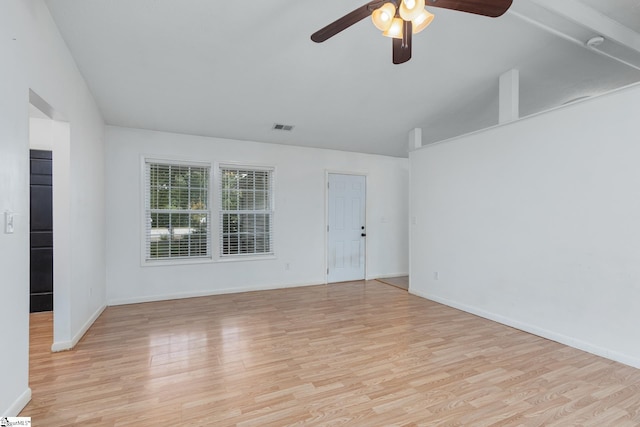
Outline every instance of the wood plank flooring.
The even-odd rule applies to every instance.
[[[30,383],[34,397],[20,415],[32,417],[33,426],[251,426],[610,426],[640,426],[640,370],[623,365],[410,295],[405,291],[374,281],[369,281],[108,307],[73,351],[50,354],[51,334],[45,318],[33,318]]]
[[[408,290],[409,286],[409,277],[407,276],[396,276],[398,277],[381,278],[375,279],[383,283],[400,288],[406,290]]]

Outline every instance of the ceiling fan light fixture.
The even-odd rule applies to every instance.
[[[402,18],[394,17],[391,26],[385,31],[383,33],[384,36],[393,38],[402,39],[403,35],[403,26],[404,22]]]
[[[421,12],[417,17],[412,20],[413,33],[416,34],[420,32],[426,28],[434,19],[434,15],[425,8]]]
[[[425,7],[425,0],[402,0],[399,9],[399,13],[402,19],[407,21],[411,21],[421,14]]]
[[[372,20],[374,24],[379,30],[384,31],[388,30],[392,23],[394,17],[396,13],[396,8],[394,4],[389,2],[383,5],[379,8],[373,11],[372,16]]]
[[[424,8],[426,3],[431,7],[454,10],[471,14],[495,18],[501,16],[512,6],[513,0],[369,0],[369,1],[312,34],[310,40],[320,44],[364,19],[371,17],[377,28],[381,29],[383,36],[392,37],[392,63],[401,65],[411,59],[413,34],[424,30],[434,19],[432,14]]]

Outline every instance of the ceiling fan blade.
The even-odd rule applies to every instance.
[[[373,0],[333,22],[311,35],[311,40],[318,43],[323,42],[342,31],[360,21],[368,16],[370,16],[374,9],[384,4],[384,0]]]
[[[437,7],[455,10],[491,17],[498,17],[505,13],[510,7],[512,3],[512,0],[426,0],[426,7]]]
[[[411,21],[404,21],[403,30],[403,38],[399,39],[393,38],[393,64],[401,64],[408,61],[411,57],[412,51],[412,25]]]

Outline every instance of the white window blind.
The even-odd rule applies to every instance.
[[[152,161],[145,161],[145,217],[146,229],[145,236],[146,260],[159,260],[210,257],[210,229],[209,186],[210,167],[201,165],[177,164]]]
[[[232,256],[273,254],[273,169],[258,169],[243,167],[220,166],[220,193],[220,253],[222,257]]]

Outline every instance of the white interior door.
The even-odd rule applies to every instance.
[[[365,278],[365,247],[366,231],[365,227],[366,185],[365,176],[337,174],[328,174],[328,266],[327,281],[330,283],[355,280],[361,280]]]

